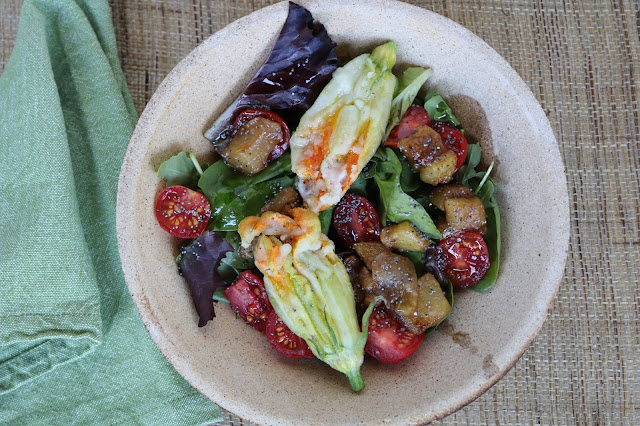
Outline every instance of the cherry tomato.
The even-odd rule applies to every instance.
[[[383,363],[396,363],[404,360],[414,353],[420,345],[424,339],[425,333],[415,335],[409,331],[397,320],[386,312],[382,305],[378,305],[374,309],[369,319],[368,332],[368,338],[365,347],[365,352]]]
[[[250,325],[261,332],[265,332],[269,314],[272,310],[263,281],[257,276],[249,271],[243,271],[238,277],[224,292],[231,305],[232,309]]]
[[[449,279],[455,287],[467,287],[477,283],[484,275],[490,266],[489,259],[488,248],[481,235],[471,232],[462,232],[451,236],[442,240],[437,244],[436,255],[439,267]]]
[[[376,211],[372,204],[365,198],[359,195],[347,193],[337,205],[333,214],[333,222],[335,229],[347,248],[353,248],[353,245],[358,242],[377,241],[380,239],[381,223]]]
[[[466,139],[462,133],[454,127],[440,122],[431,124],[431,126],[434,130],[439,133],[445,146],[456,153],[457,157],[457,161],[455,173],[459,170],[464,163],[467,155],[468,144]]]
[[[180,238],[196,238],[203,232],[211,215],[211,209],[208,200],[200,193],[179,185],[174,185],[164,189],[161,193],[156,202],[155,209],[155,213],[157,220],[162,228],[173,236]]]
[[[315,357],[313,353],[308,346],[306,342],[291,331],[274,310],[272,310],[268,318],[266,329],[266,333],[268,341],[277,352],[288,358],[311,358]]]
[[[384,144],[393,148],[397,148],[399,141],[411,135],[419,125],[430,125],[430,119],[427,110],[421,106],[413,104],[408,109],[398,125],[393,128]]]
[[[290,136],[290,130],[288,126],[281,116],[271,111],[263,109],[248,109],[241,112],[236,118],[233,129],[234,133],[245,123],[257,117],[261,117],[277,123],[281,126],[283,137],[282,141],[273,148],[267,160],[269,162],[282,156],[289,146]]]

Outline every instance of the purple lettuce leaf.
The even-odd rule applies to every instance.
[[[214,142],[217,151],[225,146],[231,134],[234,119],[243,110],[250,108],[262,108],[271,110],[281,115],[293,130],[305,111],[311,107],[337,67],[336,44],[332,41],[323,25],[315,22],[310,12],[302,6],[290,2],[288,16],[267,60],[253,78],[244,92],[216,121],[213,126],[205,133],[205,137]]]
[[[213,302],[213,294],[216,288],[227,285],[219,274],[217,270],[221,260],[229,251],[233,251],[233,247],[226,241],[219,237],[213,231],[206,231],[188,245],[182,248],[178,260],[179,273],[184,276],[188,284],[195,307],[199,317],[198,327],[206,326],[207,322],[215,317]]]

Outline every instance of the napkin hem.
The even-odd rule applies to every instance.
[[[26,348],[19,350],[19,354],[0,363],[0,395],[10,392],[36,378],[55,369],[60,366],[72,361],[75,361],[93,352],[98,343],[95,339],[85,336],[78,338],[49,338],[26,342],[14,343],[15,346]]]
[[[75,313],[59,313],[55,314],[34,314],[0,315],[0,323],[11,324],[11,327],[0,327],[0,347],[18,342],[33,341],[50,338],[88,338],[98,343],[102,341],[102,330],[97,326],[101,324],[101,318],[99,314],[85,313],[80,315]]]

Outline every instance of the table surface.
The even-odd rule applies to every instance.
[[[640,292],[637,279],[640,266],[640,155],[639,148],[640,120],[638,108],[640,69],[640,6],[638,0],[483,0],[414,0],[408,2],[447,16],[475,33],[506,58],[531,89],[548,116],[557,138],[566,168],[570,194],[572,236],[564,277],[556,300],[538,337],[506,376],[474,402],[441,421],[446,424],[640,424]],[[121,63],[139,114],[167,73],[198,44],[232,21],[277,1],[261,0],[110,0]],[[21,0],[0,1],[0,73],[9,58],[17,30]],[[242,420],[226,411],[224,424],[243,424]]]

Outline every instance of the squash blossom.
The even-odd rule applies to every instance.
[[[334,72],[331,80],[325,87],[310,109],[306,111],[291,138],[292,168],[299,178],[298,189],[308,207],[317,213],[337,204],[371,158],[385,135],[392,106],[392,101],[398,82],[392,71],[396,61],[396,45],[391,41],[375,48],[372,53],[358,56]]]
[[[279,213],[267,212],[260,217],[252,216],[245,218],[238,227],[244,249],[253,246],[255,264],[264,275],[264,282],[271,304],[276,312],[294,333],[305,340],[316,357],[347,376],[353,390],[358,391],[364,387],[364,382],[359,370],[364,358],[364,347],[366,342],[368,319],[375,301],[364,314],[362,332],[358,323],[352,286],[343,263],[335,253],[333,242],[321,232],[320,220],[316,214],[304,208],[291,209],[291,217]]]

